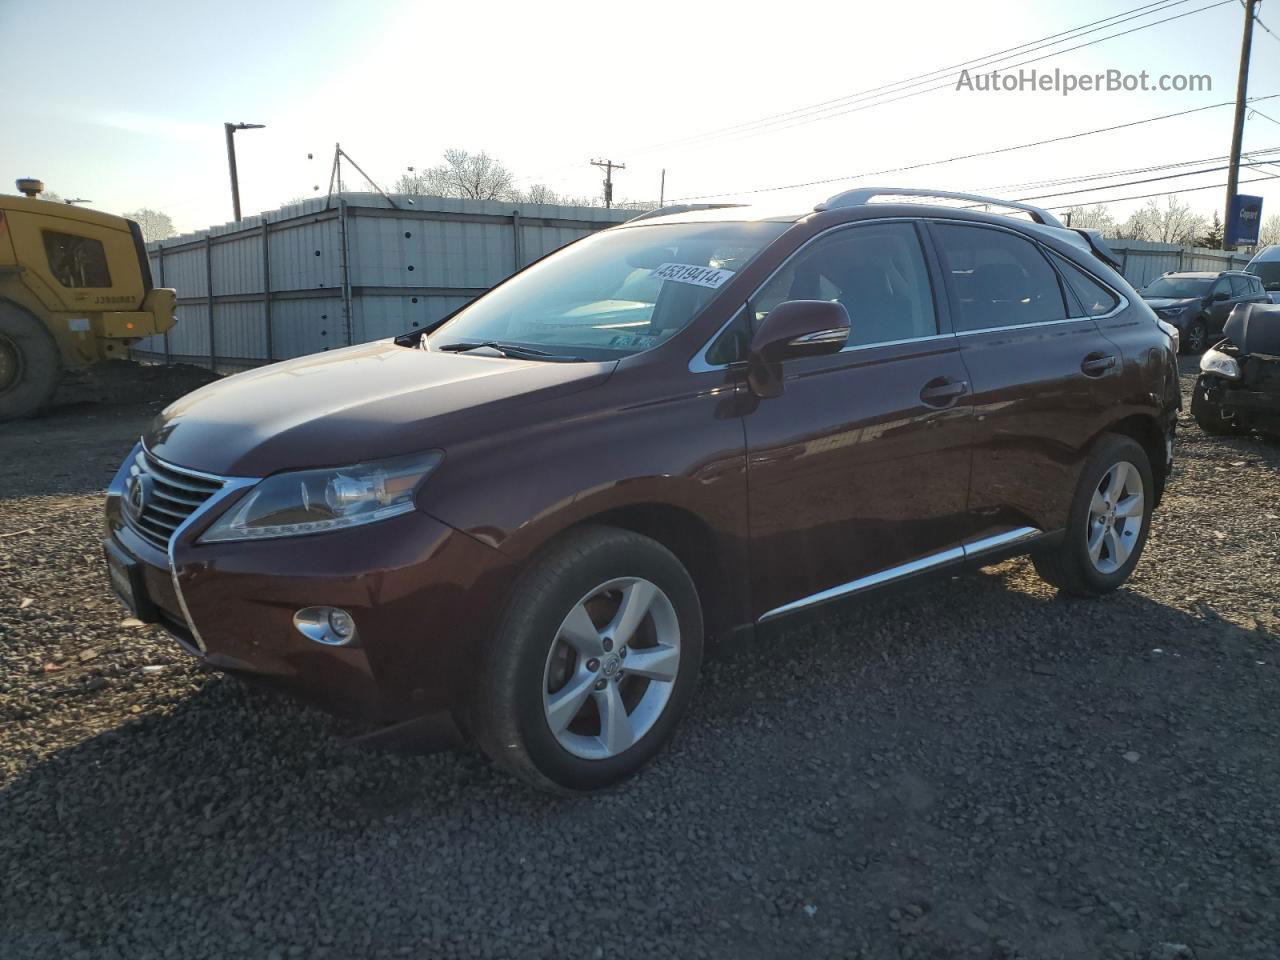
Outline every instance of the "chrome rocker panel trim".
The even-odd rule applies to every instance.
[[[763,623],[796,611],[832,600],[862,592],[877,586],[907,578],[931,569],[977,557],[1000,548],[1035,539],[1044,535],[1043,531],[1033,527],[1019,527],[1003,533],[984,538],[894,567],[839,585],[769,610],[758,618],[757,623]]]

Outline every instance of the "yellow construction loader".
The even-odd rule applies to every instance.
[[[39,180],[23,179],[16,182],[22,196],[0,195],[0,421],[29,416],[48,405],[59,391],[78,381],[81,385],[108,361],[126,359],[129,345],[144,337],[165,332],[175,324],[176,291],[154,288],[140,227],[134,221],[90,209],[39,199],[44,186]]]

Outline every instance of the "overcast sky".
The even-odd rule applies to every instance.
[[[231,219],[222,121],[262,122],[268,127],[236,135],[245,214],[325,190],[335,140],[387,189],[406,166],[429,167],[448,146],[489,151],[520,176],[578,196],[599,192],[600,172],[587,162],[605,156],[628,165],[616,175],[616,198],[655,200],[665,166],[667,200],[718,193],[792,206],[817,201],[870,172],[1123,123],[1233,99],[1243,13],[1237,1],[1041,61],[1039,70],[1208,73],[1213,89],[1201,92],[987,93],[946,88],[816,121],[813,113],[760,129],[687,142],[692,137],[854,94],[1132,10],[1140,0],[1078,0],[1070,4],[934,0],[882,4],[814,2],[742,5],[673,3],[451,3],[308,0],[202,3],[0,1],[0,32],[7,40],[0,64],[0,191],[20,176],[38,176],[61,195],[90,198],[98,208],[118,212],[145,206],[169,212],[181,231]],[[1065,190],[1011,185],[1226,156],[1230,145],[1231,109],[1223,108],[1032,149],[865,178],[865,183],[992,191],[1011,198]],[[1256,30],[1250,95],[1280,94],[1280,38]],[[1225,182],[1222,171],[1160,183],[1117,187],[1038,201],[1048,206]],[[1245,150],[1280,147],[1279,96],[1245,124]],[[1070,47],[1208,5],[1214,0],[1190,0],[1078,38]],[[1275,166],[1241,176],[1278,178],[1240,188],[1267,198],[1263,214],[1280,213],[1280,157]],[[1184,193],[1184,199],[1205,214],[1222,207],[1222,188]],[[745,193],[765,186],[844,178],[791,192]],[[1280,0],[1262,4],[1261,19],[1280,35]],[[1162,175],[1163,171],[1113,177],[1122,182]],[[1141,203],[1114,203],[1119,219]],[[1007,62],[1045,55],[1053,46]]]

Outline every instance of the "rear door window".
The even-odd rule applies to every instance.
[[[954,301],[957,331],[970,331],[1064,320],[1068,315],[1063,290],[1057,274],[1046,258],[1031,241],[1003,229],[935,222],[932,228]]]
[[[46,230],[42,234],[50,274],[63,286],[70,288],[103,288],[112,286],[104,245],[99,239]]]
[[[1248,298],[1253,295],[1253,290],[1248,278],[1240,275],[1232,275],[1230,278],[1231,282],[1233,298],[1238,299]]]

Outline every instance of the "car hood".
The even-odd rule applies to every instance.
[[[1189,307],[1194,305],[1198,305],[1201,301],[1196,298],[1175,298],[1153,297],[1143,297],[1144,301],[1153,309],[1164,309],[1176,307]]]
[[[143,441],[155,456],[175,464],[223,476],[263,476],[283,470],[354,463],[445,447],[451,439],[513,428],[538,417],[540,404],[605,382],[617,363],[528,361],[500,357],[426,351],[385,340],[307,356],[232,376],[194,391],[169,406],[154,419]]]

